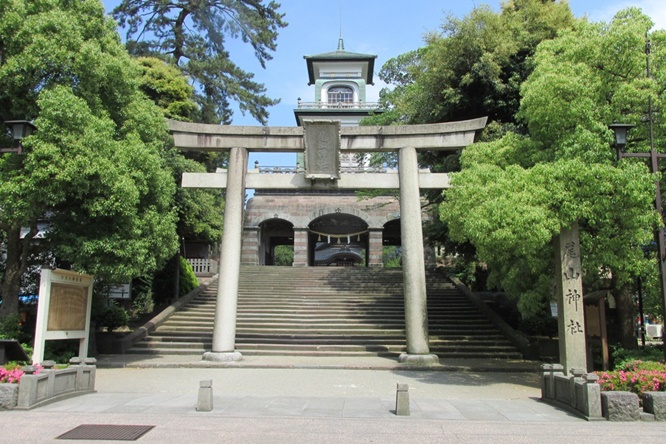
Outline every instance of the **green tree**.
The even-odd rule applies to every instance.
[[[290,266],[293,264],[293,260],[294,252],[293,245],[279,245],[275,247],[274,252],[273,265],[280,266]]]
[[[371,118],[369,124],[418,124],[462,120],[486,116],[493,122],[516,124],[515,114],[518,110],[520,87],[531,71],[531,59],[539,42],[555,37],[560,30],[571,28],[574,18],[566,2],[550,0],[511,0],[503,3],[499,13],[494,12],[487,6],[476,7],[462,19],[452,16],[447,17],[439,32],[432,32],[426,35],[426,46],[388,61],[379,72],[379,77],[393,88],[382,90],[381,99],[388,111]]]
[[[615,120],[640,124],[646,113],[648,97],[652,97],[657,108],[662,110],[664,79],[645,79],[645,34],[654,24],[638,8],[619,12],[610,23],[593,24],[582,21],[556,39],[543,41],[537,49],[532,75],[523,83],[521,105],[518,116],[528,129],[529,136],[510,133],[493,142],[474,145],[462,152],[462,171],[452,178],[453,186],[440,210],[453,238],[470,241],[477,249],[477,256],[490,265],[492,280],[519,298],[523,312],[537,312],[551,296],[553,254],[550,241],[560,230],[577,221],[581,227],[581,245],[586,291],[599,289],[610,282],[619,310],[623,347],[636,348],[633,324],[634,309],[631,288],[636,276],[653,276],[654,261],[646,259],[642,247],[651,243],[653,230],[661,224],[653,208],[654,180],[643,163],[627,159],[616,163],[611,147],[611,135],[607,125]],[[660,72],[664,61],[664,32],[652,34],[652,39],[659,42],[653,61]],[[645,150],[645,125],[641,124],[628,148],[634,150]]]
[[[196,239],[211,243],[218,243],[221,234],[224,203],[221,192],[212,190],[183,188],[179,186],[184,172],[206,172],[206,167],[212,169],[224,160],[220,153],[204,154],[183,152],[173,149],[163,150],[162,154],[169,169],[173,171],[176,187],[175,202],[178,218],[178,234],[179,238]],[[193,96],[194,90],[180,70],[159,59],[151,57],[139,57],[137,60],[142,70],[142,75],[139,81],[139,89],[164,111],[165,116],[171,119],[183,121],[191,121],[196,118],[197,105]]]
[[[364,120],[363,124],[389,125],[394,124],[418,124],[460,120],[488,116],[489,123],[480,140],[492,141],[500,138],[509,131],[525,133],[524,123],[516,118],[520,102],[520,87],[533,70],[533,57],[539,42],[557,37],[559,32],[570,28],[576,23],[567,2],[548,0],[511,0],[502,3],[500,11],[496,12],[486,6],[476,7],[463,19],[448,15],[439,32],[432,32],[426,35],[426,46],[388,61],[382,68],[379,75],[390,87],[383,90],[379,99],[386,111]],[[456,241],[449,234],[448,224],[427,223],[428,238],[441,243],[447,251],[468,264],[464,269],[476,269],[475,247],[469,242]],[[419,164],[436,172],[454,172],[460,170],[460,152],[431,152],[419,154]],[[446,196],[435,190],[424,195],[433,204],[439,204]],[[393,163],[395,159],[385,155],[374,159],[377,163]]]
[[[200,107],[198,121],[206,123],[230,123],[232,118],[231,101],[236,102],[242,114],[247,112],[264,125],[268,118],[267,107],[279,102],[265,96],[265,87],[253,80],[254,75],[241,69],[231,60],[225,44],[227,38],[239,38],[245,43],[249,43],[262,67],[272,58],[271,52],[275,50],[278,30],[287,25],[283,20],[284,14],[278,12],[279,4],[272,1],[266,4],[261,0],[216,0],[204,1],[176,0],[167,2],[160,0],[123,0],[113,13],[120,25],[127,28],[127,48],[135,55],[159,56],[180,69],[195,83],[197,101]]]
[[[0,284],[2,299],[0,317],[17,313],[20,279],[30,262],[39,223],[46,223],[49,231],[42,241],[59,260],[70,264],[72,268],[111,281],[124,281],[158,268],[177,249],[176,216],[173,206],[174,182],[162,156],[170,141],[162,112],[140,92],[138,85],[141,70],[122,45],[113,21],[105,16],[100,0],[67,1],[63,0],[0,0],[0,7],[0,119],[22,118],[33,119],[39,131],[24,140],[23,154],[4,154],[0,156],[0,231],[6,258]]]
[[[137,61],[142,69],[142,76],[140,80],[140,89],[164,111],[165,117],[176,120],[190,122],[194,121],[199,108],[194,99],[194,90],[180,70],[155,57],[138,57]]]

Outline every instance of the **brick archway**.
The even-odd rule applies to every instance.
[[[293,261],[294,233],[294,228],[293,224],[287,220],[279,218],[272,218],[262,221],[259,225],[259,260],[261,265],[292,265]],[[276,263],[276,248],[280,247],[290,247],[292,258],[291,263]]]
[[[320,215],[309,223],[308,251],[309,265],[313,266],[334,265],[355,265],[368,264],[368,222],[357,215],[343,212],[341,208],[336,208],[334,212]]]

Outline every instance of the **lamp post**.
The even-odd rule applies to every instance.
[[[17,146],[10,148],[1,148],[0,153],[4,153],[13,152],[18,154],[22,154],[22,139],[31,135],[36,128],[30,121],[24,120],[9,120],[4,122],[5,126],[10,129],[14,143]]]
[[[649,165],[650,173],[654,174],[659,171],[658,166],[660,159],[666,158],[666,154],[659,153],[655,150],[653,141],[652,130],[651,105],[650,108],[650,151],[641,153],[628,153],[624,152],[627,142],[627,132],[636,125],[614,123],[608,127],[614,131],[615,139],[615,146],[617,153],[618,160],[622,158],[638,158],[649,159]],[[655,238],[658,250],[657,254],[657,258],[660,274],[660,283],[662,299],[662,317],[665,323],[666,321],[666,251],[664,231],[663,227],[658,227],[655,231]],[[663,212],[660,182],[657,178],[655,182],[656,193],[654,205],[657,212],[663,220]],[[664,356],[666,360],[666,340],[664,346]],[[641,319],[641,327],[643,328],[643,319]]]

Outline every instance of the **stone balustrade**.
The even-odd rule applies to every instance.
[[[36,367],[28,366],[23,369],[24,373],[18,385],[18,392],[16,410],[27,410],[38,406],[70,397],[94,392],[96,369],[96,360],[92,358],[83,359],[77,358],[72,358],[70,367],[63,369],[55,369],[55,363],[48,361],[42,363],[43,368],[38,374],[34,374]]]
[[[587,374],[584,370],[571,369],[571,376],[565,376],[563,365],[555,364],[543,364],[541,368],[541,379],[542,401],[567,409],[589,420],[630,421],[647,420],[666,421],[666,392],[645,392],[643,398],[643,409],[641,410],[638,397],[635,393],[617,391],[601,392],[601,388],[598,382],[598,376],[594,374]]]

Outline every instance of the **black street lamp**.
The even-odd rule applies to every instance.
[[[16,147],[10,148],[4,148],[0,149],[0,153],[14,152],[20,154],[22,151],[22,139],[29,136],[33,133],[36,128],[30,121],[24,120],[9,120],[4,122],[5,126],[10,129]]]
[[[660,159],[666,158],[666,154],[659,153],[655,150],[652,135],[652,128],[650,128],[650,151],[641,153],[628,153],[624,152],[627,142],[627,132],[636,125],[614,123],[608,127],[614,131],[615,141],[615,146],[617,153],[618,160],[627,157],[650,159],[649,165],[650,173],[654,174],[659,171],[658,164]],[[660,279],[662,298],[662,317],[664,322],[666,322],[666,251],[664,231],[663,227],[658,227],[655,231],[655,239],[657,243],[658,251],[657,258],[660,274]],[[660,181],[657,179],[655,183],[656,194],[654,203],[655,209],[662,219],[663,224],[663,211]],[[664,356],[666,361],[666,341],[664,341]],[[641,325],[643,329],[643,319],[641,319]],[[662,337],[662,340],[666,339]]]

